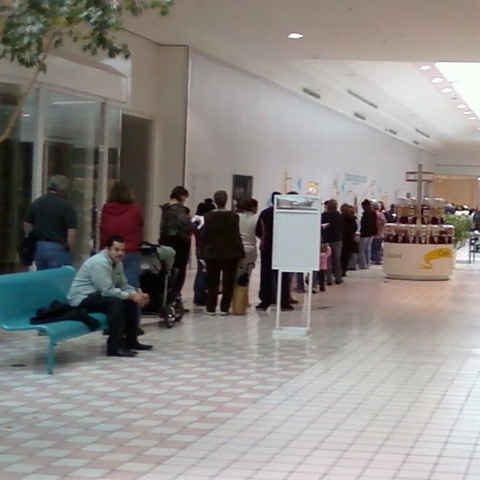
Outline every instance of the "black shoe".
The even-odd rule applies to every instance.
[[[152,346],[154,345],[142,344],[138,342],[135,342],[131,343],[127,343],[127,347],[129,350],[136,351],[145,351],[150,350],[154,347]]]
[[[320,286],[320,292],[325,292],[326,291],[325,286]]]
[[[328,287],[329,286],[332,286],[332,282],[327,282]]]
[[[299,301],[294,299],[290,299],[290,303],[293,304],[298,304],[299,302]]]
[[[138,354],[136,352],[123,348],[118,348],[120,349],[112,350],[107,350],[107,356],[126,357],[134,357]]]
[[[259,311],[267,311],[268,307],[269,306],[261,303],[260,304],[256,306],[256,310]]]
[[[344,283],[343,282],[343,280],[336,280],[335,283],[336,285]]]
[[[281,311],[293,311],[294,309],[295,308],[291,305],[281,306]]]
[[[145,334],[144,330],[139,327],[136,330],[136,334],[137,336],[141,336]]]

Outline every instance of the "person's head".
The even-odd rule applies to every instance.
[[[53,175],[48,181],[47,188],[49,192],[53,192],[58,194],[62,196],[66,196],[68,190],[69,182],[67,177],[63,175]]]
[[[364,199],[361,204],[363,210],[370,210],[371,208],[371,201],[367,199]]]
[[[115,182],[111,189],[107,200],[108,202],[127,203],[133,203],[133,196],[131,191],[129,187],[124,183],[119,181]]]
[[[334,199],[330,199],[327,204],[326,209],[328,212],[334,212],[338,210],[338,204],[336,200]]]
[[[375,211],[379,211],[380,209],[380,207],[379,202],[375,201],[372,201],[371,204],[372,209]]]
[[[123,237],[119,235],[112,235],[107,238],[106,247],[107,253],[111,260],[115,262],[121,261],[125,254],[125,241]]]
[[[189,196],[189,192],[188,191],[185,187],[181,186],[176,186],[172,191],[170,195],[170,199],[175,201],[179,203],[184,203],[188,197]]]
[[[281,193],[277,191],[273,191],[275,192],[272,192],[271,197],[271,204],[274,205],[275,201],[275,197],[281,194]]]
[[[379,202],[379,207],[380,211],[384,212],[386,209],[385,205],[383,201],[379,201],[378,204]]]
[[[228,199],[228,195],[226,191],[222,190],[219,190],[215,192],[214,197],[214,201],[218,208],[223,210],[226,206]]]
[[[325,200],[323,205],[324,207],[324,211],[327,211],[327,207],[329,202],[329,200]]]
[[[238,199],[236,203],[236,208],[237,212],[241,213],[245,212],[250,211],[250,201],[247,199]]]
[[[210,211],[215,210],[216,207],[215,206],[214,202],[212,198],[207,198],[203,200],[206,206],[207,212]]]
[[[257,200],[252,198],[252,199],[249,200],[249,209],[252,213],[256,214],[258,211],[258,202]]]
[[[341,205],[340,209],[341,213],[346,214],[351,214],[351,206],[349,204],[345,203]]]

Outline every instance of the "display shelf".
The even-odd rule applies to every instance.
[[[395,209],[397,223],[389,223],[385,225],[385,234],[383,250],[383,270],[387,278],[409,280],[448,280],[452,273],[455,259],[454,250],[454,238],[455,230],[453,226],[444,224],[443,217],[446,202],[442,199],[423,197],[423,184],[432,181],[429,175],[422,176],[422,168],[420,164],[417,172],[407,172],[407,181],[416,181],[418,185],[417,198],[401,198],[396,200]]]

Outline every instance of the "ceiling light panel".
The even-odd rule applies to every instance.
[[[447,62],[437,62],[435,65],[441,74],[451,83],[455,90],[467,105],[469,109],[473,111],[477,117],[480,116],[480,63],[469,63]]]
[[[289,40],[290,39],[300,39],[304,37],[304,35],[300,33],[293,32],[288,35]]]

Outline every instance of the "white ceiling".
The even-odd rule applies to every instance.
[[[438,73],[435,68],[427,72],[420,72],[419,65],[441,61],[480,61],[480,0],[177,0],[171,14],[167,19],[151,15],[129,20],[125,28],[160,43],[190,45],[219,59],[240,67],[353,117],[355,112],[365,116],[369,125],[382,130],[394,130],[402,140],[419,143],[422,148],[437,152],[451,143],[480,141],[480,120],[470,121],[455,105],[461,101],[455,93],[447,94],[439,93],[446,84],[434,85],[429,81]],[[379,106],[374,109],[349,94],[348,89]],[[320,94],[322,100],[316,100],[301,92],[306,87]],[[304,33],[302,40],[290,40],[286,37],[292,32]],[[416,130],[429,134],[428,138]]]

